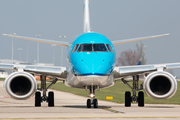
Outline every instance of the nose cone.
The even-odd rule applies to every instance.
[[[72,62],[73,66],[73,68],[72,69],[75,75],[104,75],[111,74],[111,73],[113,69],[114,62],[114,58],[112,53],[108,53],[104,52],[105,53],[97,52],[83,52],[81,53],[76,53],[79,55],[72,57],[74,58]]]

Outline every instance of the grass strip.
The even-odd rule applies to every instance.
[[[113,98],[113,100],[108,100],[106,101],[110,101],[118,103],[124,103],[125,95],[125,91],[131,91],[126,85],[119,81],[117,81],[114,86],[113,86],[109,88],[104,89],[100,89],[100,91],[96,90],[96,98],[100,100],[106,100],[106,96],[112,96]],[[155,100],[149,97],[145,94],[145,103],[148,104],[180,104],[180,89],[178,88],[176,93],[172,98],[165,100]],[[87,91],[83,90],[85,89],[80,89],[68,87],[63,84],[62,82],[59,82],[57,83],[51,87],[51,89],[58,90],[60,91],[72,93],[78,95],[87,97],[88,93],[89,95],[89,90]],[[180,83],[179,81],[178,83]],[[132,96],[132,93],[131,94]]]

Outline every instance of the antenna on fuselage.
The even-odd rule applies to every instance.
[[[89,4],[89,0],[84,0],[84,33],[91,32],[90,23],[90,11]]]

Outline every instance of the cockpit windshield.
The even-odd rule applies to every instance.
[[[79,45],[80,44],[76,44],[73,49],[72,52],[75,52],[77,49]]]
[[[106,44],[107,47],[110,52],[114,52],[113,51],[110,45],[108,44]]]
[[[93,44],[93,50],[96,52],[107,52],[107,50],[104,44]]]
[[[81,44],[78,50],[78,52],[92,52],[92,44]]]
[[[77,52],[107,52],[106,46],[103,44],[81,44]]]

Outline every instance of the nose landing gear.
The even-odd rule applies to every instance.
[[[87,108],[91,108],[91,105],[95,106],[94,107],[94,108],[98,108],[98,101],[99,100],[95,99],[95,86],[90,86],[89,88],[90,92],[89,97],[92,99],[87,99]]]

